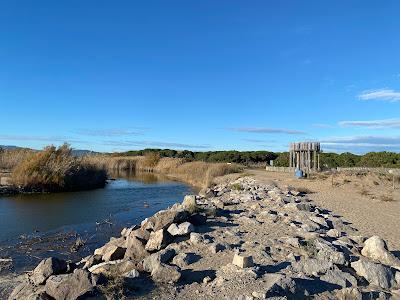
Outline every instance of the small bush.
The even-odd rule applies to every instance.
[[[71,153],[72,150],[67,143],[58,148],[51,146],[46,147],[43,151],[32,153],[15,168],[12,173],[12,180],[13,184],[27,190],[54,191],[70,191],[81,190],[104,187],[107,177],[106,171],[93,165],[84,162],[82,158],[75,157]]]
[[[238,183],[235,183],[231,185],[231,189],[233,190],[237,190],[238,191],[243,190],[243,189],[242,185]]]

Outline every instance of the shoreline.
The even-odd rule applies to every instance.
[[[374,248],[369,246],[368,237],[360,236],[357,230],[334,213],[317,206],[307,196],[293,190],[289,191],[261,183],[250,177],[230,178],[211,189],[203,190],[199,195],[186,197],[182,204],[177,204],[146,219],[138,226],[123,229],[120,237],[111,238],[108,243],[95,250],[94,254],[72,265],[70,270],[54,270],[54,261],[45,261],[28,276],[31,282],[21,278],[22,283],[13,293],[11,299],[20,299],[25,293],[59,295],[54,289],[54,280],[60,280],[73,289],[76,278],[89,278],[91,282],[79,296],[114,293],[123,288],[136,288],[129,297],[145,298],[150,296],[166,299],[216,299],[224,296],[261,298],[268,297],[289,297],[305,298],[311,295],[317,299],[339,298],[348,294],[355,299],[378,292],[394,295],[400,286],[399,260],[389,252],[381,242]],[[35,280],[43,271],[43,265],[52,265],[50,274],[41,282]],[[99,276],[108,280],[92,283]]]

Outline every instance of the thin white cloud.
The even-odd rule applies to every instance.
[[[359,136],[337,137],[333,137],[321,140],[321,144],[325,145],[336,146],[343,146],[345,145],[355,147],[371,147],[392,148],[390,147],[400,148],[400,136],[370,136],[362,135],[364,136]]]
[[[362,100],[378,100],[382,101],[395,102],[400,101],[400,92],[396,91],[392,89],[376,89],[378,90],[374,90],[364,91],[358,95],[358,98]]]
[[[334,128],[334,126],[329,124],[317,123],[311,125],[314,127],[319,128]]]
[[[296,130],[277,128],[269,128],[249,127],[241,127],[239,128],[229,128],[227,129],[231,131],[242,132],[252,133],[267,134],[283,134],[298,135],[307,134],[303,131]]]
[[[397,128],[400,128],[400,119],[393,118],[393,119],[374,120],[368,121],[343,121],[339,122],[339,125],[343,127],[365,127],[373,129]]]

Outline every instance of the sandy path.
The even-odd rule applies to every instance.
[[[308,196],[320,206],[330,210],[335,213],[340,215],[353,224],[359,230],[361,234],[366,236],[379,235],[387,241],[388,245],[391,250],[400,250],[400,201],[385,202],[380,200],[374,200],[360,194],[358,184],[353,182],[338,186],[332,188],[332,183],[330,179],[324,180],[300,180],[296,179],[290,174],[271,172],[267,172],[263,170],[251,170],[250,173],[256,178],[266,183],[274,182],[280,187],[284,187],[288,185],[295,187],[304,187],[309,189],[314,192]]]

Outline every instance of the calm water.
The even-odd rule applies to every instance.
[[[34,195],[21,195],[0,198],[0,257],[13,257],[14,268],[23,267],[35,263],[38,258],[48,256],[48,252],[54,252],[56,256],[71,258],[85,255],[98,245],[103,243],[112,235],[118,234],[122,227],[138,223],[146,217],[150,216],[159,210],[163,209],[176,202],[181,202],[185,194],[189,194],[194,192],[190,186],[163,178],[156,177],[152,174],[145,174],[129,176],[125,174],[115,174],[120,177],[109,183],[106,188],[91,191]],[[76,253],[72,253],[69,249],[78,236],[86,242],[84,247]]]

